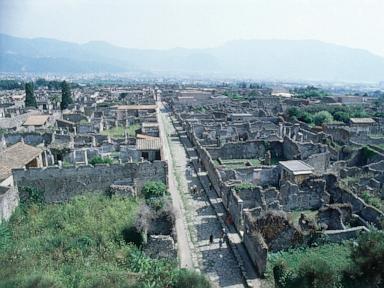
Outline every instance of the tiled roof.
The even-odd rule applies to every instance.
[[[305,174],[309,174],[313,173],[314,168],[311,166],[300,160],[291,160],[287,161],[281,161],[278,163],[286,169],[290,171],[295,175]]]
[[[49,116],[45,115],[32,115],[34,116],[29,116],[23,124],[23,126],[41,126],[45,124],[48,120]]]
[[[371,124],[376,123],[374,119],[370,118],[350,118],[350,121],[354,124]]]
[[[19,142],[7,148],[0,153],[0,180],[3,180],[11,175],[11,169],[17,168],[21,168],[23,167],[43,152],[41,149],[26,144],[22,142]]]
[[[118,106],[113,106],[119,110],[155,110],[157,107],[157,105],[116,105]]]
[[[161,139],[157,137],[158,138],[150,139],[137,139],[136,146],[137,149],[140,150],[160,150],[162,146]]]

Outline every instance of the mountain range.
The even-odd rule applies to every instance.
[[[119,47],[105,42],[96,41],[80,44],[44,38],[27,39],[0,34],[0,72],[63,73],[114,73],[127,72],[158,73],[178,75],[217,75],[242,78],[250,78],[264,80],[302,80],[325,81],[368,82],[384,81],[384,58],[364,50],[326,43],[314,40],[239,40],[228,42],[216,48],[196,49],[177,48],[165,50],[135,49]]]

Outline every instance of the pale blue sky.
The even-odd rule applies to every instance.
[[[101,40],[122,46],[136,48],[213,47],[228,41],[238,39],[315,39],[347,46],[366,49],[384,56],[384,0],[0,0],[0,32],[23,37],[47,37],[83,43],[92,40]]]

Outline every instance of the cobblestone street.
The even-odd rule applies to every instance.
[[[165,111],[162,111],[160,118],[164,125],[165,131],[168,136],[167,142],[173,159],[166,159],[173,162],[173,172],[177,182],[177,187],[183,201],[184,212],[191,240],[193,262],[195,267],[205,274],[215,283],[220,287],[244,287],[243,281],[240,269],[235,257],[229,246],[224,242],[220,248],[219,241],[221,237],[222,227],[215,212],[202,189],[201,183],[195,172],[187,163],[187,156],[184,148],[168,115]],[[198,192],[192,194],[191,189],[195,184]],[[213,237],[213,243],[208,242],[211,234]]]

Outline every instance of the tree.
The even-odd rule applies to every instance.
[[[25,84],[25,94],[26,92],[25,105],[27,107],[37,107],[37,104],[36,99],[34,95],[34,89],[33,82],[30,82]]]
[[[331,114],[327,111],[319,111],[321,112],[317,112],[313,117],[313,120],[315,124],[319,126],[325,123],[329,123],[333,121],[334,120],[332,114]]]
[[[352,248],[351,256],[357,270],[357,274],[362,278],[368,281],[375,287],[383,287],[380,285],[384,285],[384,232],[377,230],[373,230],[363,234],[358,238],[358,244]]]
[[[61,105],[61,110],[67,109],[69,105],[73,103],[73,101],[71,97],[71,93],[69,84],[65,81],[64,80],[61,84],[62,92],[62,99],[60,107]]]
[[[338,111],[334,113],[334,119],[338,121],[345,122],[343,123],[348,123],[348,122],[350,118],[350,117],[349,113],[341,111]]]

